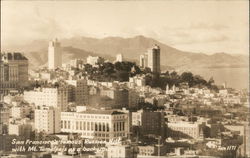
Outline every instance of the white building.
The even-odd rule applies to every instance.
[[[118,145],[112,145],[108,146],[108,150],[107,155],[108,158],[136,158],[137,156],[136,151],[132,146],[128,145],[116,144]]]
[[[57,39],[54,39],[56,40],[50,42],[49,44],[48,51],[48,68],[51,69],[56,69],[57,67],[61,67],[62,65],[62,61],[61,48],[60,41],[59,43]]]
[[[228,90],[226,89],[221,89],[223,90],[219,90],[219,94],[220,96],[224,96],[224,97],[228,95]]]
[[[194,123],[181,121],[179,122],[171,122],[167,124],[169,129],[171,129],[171,132],[170,132],[172,136],[181,137],[190,137],[196,139],[197,139],[202,135],[201,124],[196,122],[197,123]]]
[[[94,57],[95,56],[88,56],[87,59],[87,64],[89,64],[93,66],[95,66],[95,65],[104,63],[104,59],[98,56]]]
[[[141,68],[145,68],[148,67],[148,56],[146,52],[145,54],[141,55],[140,56],[140,66]]]
[[[16,106],[13,106],[11,109],[11,114],[12,118],[25,118],[28,114],[29,116],[29,114],[31,110],[31,106],[25,105],[20,105]]]
[[[50,81],[51,80],[55,78],[53,77],[55,77],[53,73],[49,72],[41,72],[39,75],[40,79],[42,80],[46,80]]]
[[[76,68],[82,68],[84,63],[82,59],[72,59],[74,60],[70,60],[70,66]]]
[[[9,127],[8,129],[9,133],[7,134],[21,136],[26,138],[30,138],[31,137],[31,133],[33,130],[33,126],[32,126],[33,124],[32,123],[25,120],[20,120],[22,121],[17,121],[11,122],[9,123]]]
[[[145,76],[135,76],[133,77],[129,77],[129,82],[132,83],[133,83],[137,86],[145,86],[146,84]]]
[[[59,133],[61,131],[60,118],[60,110],[57,108],[43,106],[39,106],[36,110],[35,108],[35,129],[39,132],[47,132],[45,133],[50,134]]]
[[[76,113],[78,112],[62,112],[61,115],[61,131],[63,132],[72,133],[72,132],[81,134],[81,137],[86,138],[92,138],[104,140],[108,140],[118,138],[126,138],[129,132],[128,114],[125,113],[112,110],[104,110],[100,111],[87,111]]]
[[[123,62],[123,55],[121,54],[117,54],[116,57],[116,62]]]
[[[68,103],[68,91],[67,87],[59,87],[57,88],[38,88],[34,90],[30,91],[24,91],[24,100],[25,100],[31,104],[32,103],[33,103],[37,106],[41,106],[43,105],[56,107],[60,108],[60,110],[64,111],[67,109]]]

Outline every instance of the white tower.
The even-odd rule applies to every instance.
[[[223,84],[223,88],[226,89],[227,87],[227,82],[224,82]]]
[[[169,94],[169,85],[167,83],[166,88],[166,94]]]
[[[51,69],[56,69],[57,67],[61,67],[62,65],[62,61],[61,48],[60,41],[59,43],[57,39],[56,39],[54,40],[50,42],[49,41],[48,54],[48,68]]]
[[[172,91],[175,92],[176,90],[175,83],[172,88]]]
[[[123,55],[121,54],[117,54],[116,57],[116,62],[123,62]]]

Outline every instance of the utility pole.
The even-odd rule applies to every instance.
[[[160,147],[162,146],[161,143],[161,136],[160,136],[156,139],[158,139],[158,146],[157,144],[158,148],[158,158],[160,157]]]

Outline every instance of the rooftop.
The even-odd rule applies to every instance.
[[[119,114],[123,114],[125,113],[113,110],[88,110],[80,113],[93,114],[99,114],[114,115]]]
[[[16,52],[9,52],[7,53],[1,53],[2,57],[6,60],[28,60],[22,53]]]

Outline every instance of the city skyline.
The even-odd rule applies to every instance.
[[[141,35],[153,38],[178,49],[187,51],[208,53],[225,52],[235,54],[248,54],[248,1],[232,1],[228,2],[222,1],[213,1],[201,2],[197,1],[187,2],[177,2],[179,1],[170,2],[156,1],[158,2],[146,1],[140,2],[136,1],[116,2],[112,1],[102,2],[94,2],[82,1],[66,2],[50,1],[42,2],[38,1],[20,2],[15,1],[9,2],[3,1],[1,7],[1,44],[4,48],[13,45],[21,45],[27,42],[40,39],[67,38],[78,36],[82,36],[98,38],[103,38],[111,36],[120,36],[126,38]],[[20,16],[20,10],[23,10]]]
[[[1,2],[1,40],[0,63],[0,158],[7,158],[43,158],[98,158],[142,158],[147,157],[156,158],[163,157],[170,158],[185,157],[196,158],[200,157],[221,158],[250,158],[249,66],[248,51],[249,30],[247,0],[230,0],[155,1],[151,0],[115,1],[56,0],[42,1],[7,1]]]
[[[4,83],[0,82],[0,155],[4,158],[9,156],[26,158],[46,151],[46,155],[53,157],[72,157],[73,153],[75,157],[90,156],[97,156],[102,158],[119,157],[134,158],[148,156],[156,157],[163,156],[172,158],[180,156],[205,156],[227,158],[240,157],[245,158],[249,156],[249,101],[248,90],[242,90],[231,88],[226,85],[216,85],[213,77],[206,81],[200,76],[194,75],[190,72],[184,72],[180,74],[176,72],[161,72],[159,68],[160,47],[155,46],[148,50],[148,63],[146,67],[140,67],[130,61],[119,61],[115,59],[111,62],[99,57],[88,56],[87,61],[75,58],[68,63],[64,63],[56,69],[42,68],[27,73],[28,67],[28,59],[20,53],[3,53],[0,62],[0,79]],[[17,74],[26,75],[28,84],[12,87],[12,81],[22,82],[21,77],[16,78]],[[20,60],[25,60],[26,66],[22,69],[8,69],[8,67],[18,68]],[[11,65],[11,59],[19,60]]]

